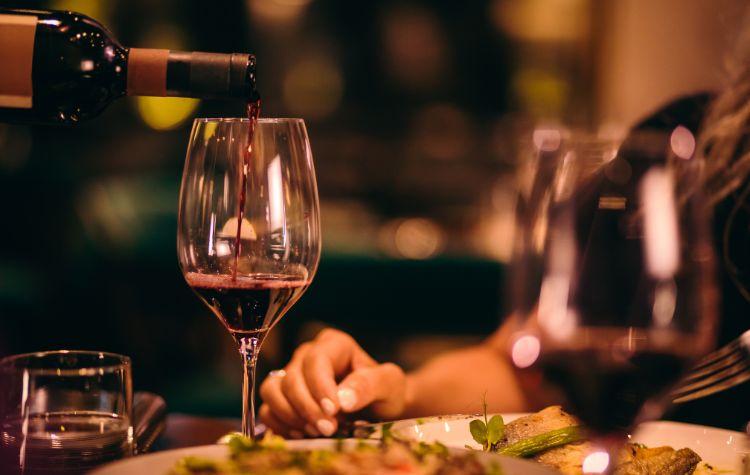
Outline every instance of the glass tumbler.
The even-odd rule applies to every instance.
[[[127,356],[101,352],[60,350],[11,356],[0,360],[0,472],[4,474],[67,474],[82,473],[100,464],[133,454],[132,391],[131,361]]]

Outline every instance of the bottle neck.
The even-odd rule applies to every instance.
[[[235,98],[256,99],[258,95],[255,82],[255,56],[237,53],[229,54],[173,51],[160,49],[150,49],[130,48],[128,52],[126,93],[130,95],[171,96],[224,99]]]

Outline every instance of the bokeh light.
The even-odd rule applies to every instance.
[[[695,150],[696,143],[694,135],[690,130],[683,126],[678,126],[673,131],[670,137],[670,145],[673,152],[677,157],[684,159],[689,159],[692,157]]]
[[[53,10],[67,10],[81,13],[90,17],[106,25],[108,24],[112,8],[114,7],[114,2],[97,0],[52,0],[48,7]]]
[[[600,450],[589,454],[583,459],[582,470],[584,474],[594,474],[605,473],[609,465],[610,459],[609,454],[605,451]]]
[[[254,23],[265,26],[285,26],[299,19],[311,2],[311,0],[249,0],[248,3],[249,12]]]
[[[524,335],[516,339],[512,346],[511,355],[514,365],[519,368],[526,368],[532,366],[536,361],[540,355],[541,347],[540,341],[536,336],[530,335]]]
[[[540,117],[555,118],[561,115],[570,94],[571,86],[564,78],[554,72],[532,67],[521,67],[514,73],[511,84],[514,93],[523,108],[533,115]]]
[[[171,130],[177,128],[194,115],[200,102],[198,99],[188,98],[166,97],[157,97],[144,96],[136,98],[137,109],[140,117],[147,126],[155,130],[162,131]]]
[[[399,84],[410,89],[422,89],[434,87],[439,84],[450,69],[450,60],[445,35],[435,14],[428,9],[414,6],[396,8],[389,11],[384,18],[382,29],[383,52],[381,57],[385,63],[386,72]]]
[[[567,41],[578,40],[586,36],[589,30],[589,15],[588,2],[584,0],[495,0],[491,5],[490,14],[494,24],[498,29],[515,38],[531,41]]]
[[[433,221],[428,218],[410,218],[393,220],[385,224],[380,230],[380,245],[382,250],[395,257],[417,260],[427,259],[436,255],[442,250],[445,242],[445,235],[443,230]]]
[[[283,77],[283,95],[284,103],[288,110],[297,115],[312,119],[321,119],[330,115],[339,107],[343,95],[344,81],[339,65],[330,58],[320,55],[312,55],[304,58],[292,66]]]

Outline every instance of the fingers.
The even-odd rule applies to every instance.
[[[344,412],[356,412],[372,404],[372,410],[375,415],[385,418],[396,417],[403,411],[405,402],[405,390],[406,380],[403,370],[395,364],[386,363],[377,366],[359,369],[347,376],[339,385],[338,396],[341,407]]]
[[[326,415],[333,416],[339,411],[339,405],[337,395],[337,387],[335,378],[334,365],[331,358],[325,352],[320,349],[312,349],[306,356],[302,365],[302,373],[306,383],[312,396]]]
[[[302,431],[312,436],[329,436],[334,434],[338,425],[335,416],[340,412],[355,412],[371,404],[375,415],[382,417],[392,417],[400,414],[404,407],[405,377],[402,370],[393,364],[378,365],[356,342],[351,336],[336,330],[324,330],[311,342],[299,346],[285,370],[285,377],[269,376],[261,386],[261,395],[264,401],[264,412],[271,422],[271,426],[292,435],[291,431]],[[336,381],[345,376],[340,386]]]
[[[325,329],[319,333],[315,340],[315,344],[307,352],[303,361],[303,373],[309,389],[313,397],[327,415],[333,416],[339,412],[340,405],[336,380],[350,372],[359,368],[374,366],[377,364],[356,342],[351,336],[341,331],[330,329]]]
[[[296,365],[288,367],[286,376],[281,380],[281,387],[283,394],[299,416],[303,418],[306,423],[310,424],[326,437],[334,434],[337,427],[337,423],[335,419],[325,414],[320,406],[313,398],[308,388],[304,377],[300,365]]]
[[[274,433],[284,437],[288,437],[289,426],[281,421],[276,417],[274,415],[269,405],[263,404],[259,410],[258,415],[259,420],[269,429]]]
[[[266,406],[273,414],[274,418],[289,428],[302,429],[306,422],[291,405],[285,396],[282,390],[281,383],[283,377],[270,375],[264,381],[260,387],[260,394]]]

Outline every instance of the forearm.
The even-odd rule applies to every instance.
[[[431,360],[422,367],[407,375],[407,393],[406,408],[402,417],[416,417],[430,415],[457,413],[480,413],[485,396],[490,412],[520,412],[528,409],[528,404],[521,389],[517,376],[508,361],[498,349],[492,345],[491,339],[483,344],[447,353]]]

